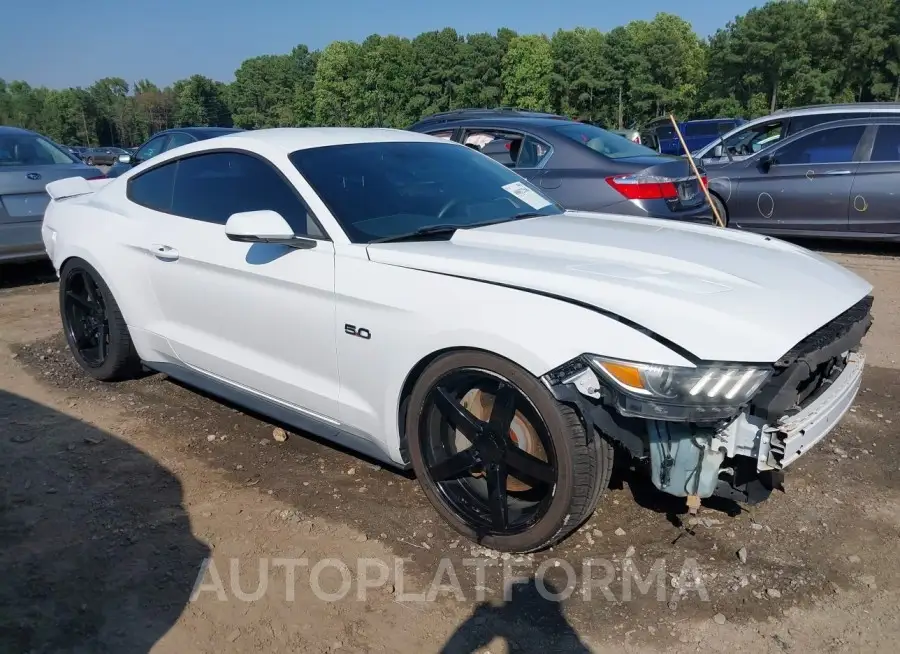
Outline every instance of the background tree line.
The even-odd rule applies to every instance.
[[[232,125],[248,128],[315,125],[347,125],[405,127],[426,114],[461,107],[513,106],[586,118],[611,126],[637,125],[670,111],[680,118],[765,115],[778,107],[845,101],[900,101],[900,0],[775,0],[734,19],[706,40],[699,37],[684,19],[664,12],[649,21],[634,21],[605,33],[591,27],[557,31],[552,35],[521,35],[509,29],[463,36],[451,28],[423,33],[412,39],[374,34],[361,43],[337,40],[318,52],[299,44],[289,55],[262,55],[243,61],[229,85],[196,74],[162,89],[146,78],[130,85],[121,78],[103,78],[87,88],[48,89],[0,79],[0,123],[31,128],[65,144],[138,144],[160,129],[183,125]]]

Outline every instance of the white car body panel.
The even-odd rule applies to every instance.
[[[332,214],[286,157],[295,150],[329,144],[389,141],[430,141],[465,147],[421,134],[390,130],[310,129],[234,133],[168,151],[86,194],[52,201],[44,217],[43,239],[57,271],[71,257],[80,257],[97,269],[116,298],[141,358],[150,366],[179,365],[347,431],[376,444],[388,460],[402,464],[398,404],[411,371],[419,362],[448,349],[472,348],[490,351],[512,360],[537,377],[586,352],[665,365],[693,366],[692,359],[773,362],[801,339],[864,297],[872,288],[856,275],[806,250],[773,239],[716,228],[600,214],[572,213],[457,232],[451,240],[370,245],[352,244]],[[187,153],[228,148],[266,157],[298,190],[332,240],[320,240],[314,249],[282,251],[277,257],[253,244],[227,240],[223,225],[199,222],[147,209],[129,201],[124,193],[130,177]],[[353,338],[344,325],[365,326],[372,339]]]
[[[570,298],[612,313],[651,330],[691,352],[697,358],[710,361],[774,362],[797,342],[868,294],[872,287],[861,278],[825,258],[788,243],[747,233],[670,221],[571,212],[564,215],[543,217],[457,232],[450,241],[370,246],[370,257],[379,262],[486,280]],[[609,351],[597,353],[618,356]]]

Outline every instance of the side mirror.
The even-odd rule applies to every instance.
[[[117,160],[119,163],[126,164],[131,164],[132,162],[132,156],[128,154],[120,154],[122,155],[118,155]]]
[[[720,158],[724,156],[724,148],[722,144],[718,144],[712,149],[711,156],[715,158]]]
[[[231,215],[225,224],[225,231],[228,238],[233,241],[251,243],[266,243],[287,245],[303,249],[315,248],[316,240],[296,236],[293,230],[284,218],[277,212],[270,210],[259,210],[238,213]]]
[[[759,158],[758,163],[759,168],[763,173],[768,173],[771,167],[775,162],[775,158],[770,154],[765,154]]]

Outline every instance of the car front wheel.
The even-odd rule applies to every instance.
[[[612,468],[612,448],[597,432],[588,434],[574,409],[558,402],[534,376],[508,360],[486,352],[466,351],[443,355],[430,364],[415,385],[410,399],[406,428],[413,467],[424,492],[440,514],[460,533],[485,546],[510,553],[536,551],[562,540],[590,516],[607,485]]]

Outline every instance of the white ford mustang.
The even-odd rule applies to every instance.
[[[122,379],[146,366],[397,467],[412,467],[429,499],[456,530],[487,546],[506,551],[532,551],[560,540],[589,518],[610,477],[614,445],[649,463],[650,476],[660,491],[687,498],[688,507],[713,494],[750,502],[766,498],[785,467],[827,435],[856,398],[864,361],[858,347],[871,322],[871,286],[851,272],[800,247],[750,233],[658,220],[564,211],[506,167],[462,145],[400,130],[338,129],[252,130],[176,148],[113,180],[66,179],[47,185],[52,198],[42,227],[45,247],[60,275],[60,307],[66,338],[78,363],[98,380]]]

